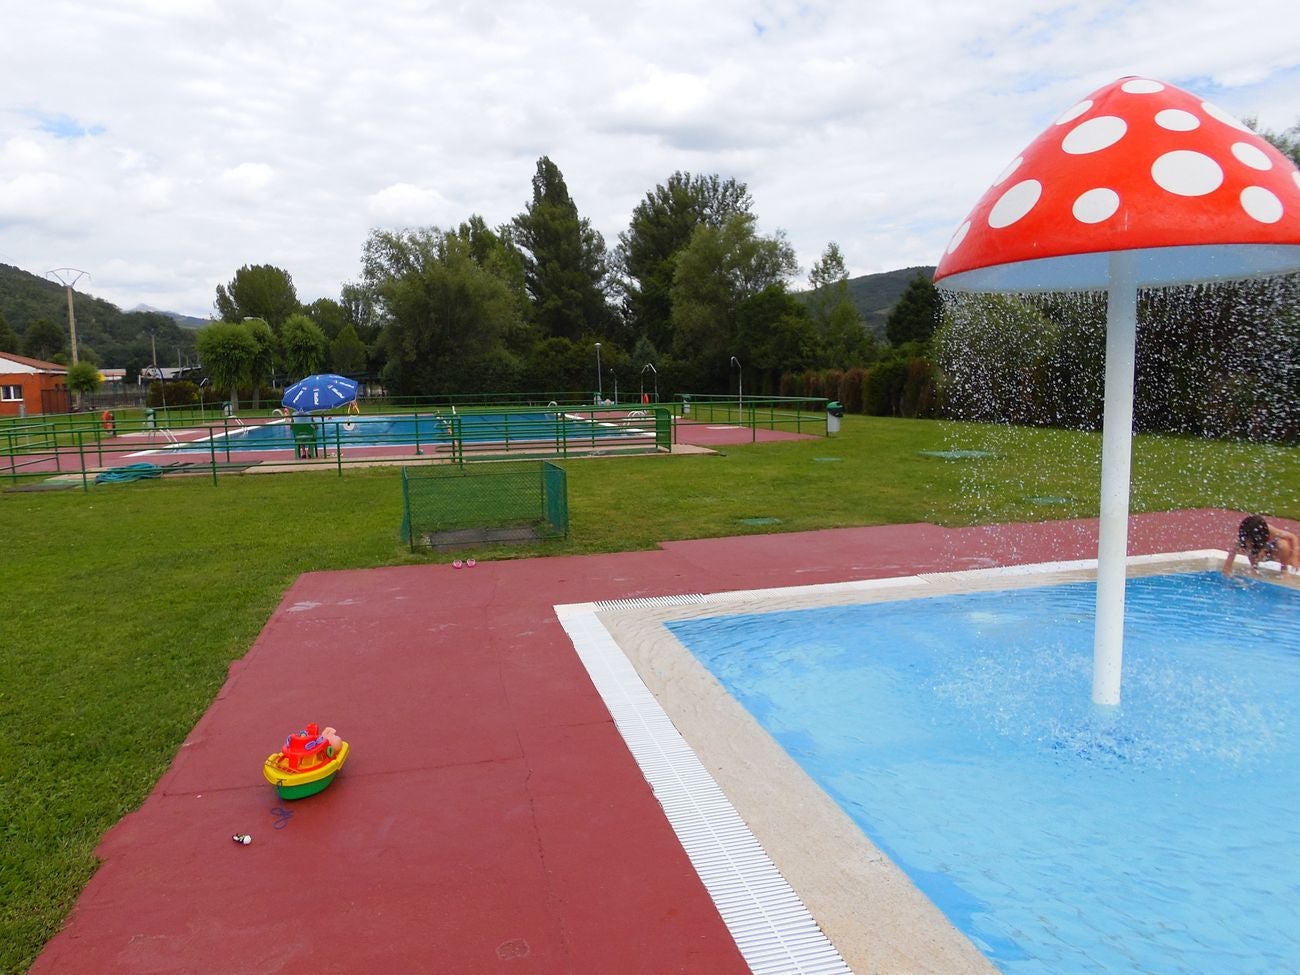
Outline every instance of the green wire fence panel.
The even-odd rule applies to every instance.
[[[528,541],[544,538],[565,537],[568,533],[567,473],[556,465],[541,460],[494,462],[466,466],[440,465],[402,469],[404,508],[402,537],[412,549],[424,545],[444,549],[487,542]]]

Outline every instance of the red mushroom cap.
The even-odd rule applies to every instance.
[[[1108,287],[1110,252],[1136,251],[1138,286],[1159,286],[1283,273],[1300,269],[1300,173],[1290,160],[1223,110],[1178,88],[1151,79],[1128,77],[1105,86],[1066,112],[1005,169],[953,235],[933,277],[949,290],[980,291],[1094,290]]]

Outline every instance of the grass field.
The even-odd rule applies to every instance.
[[[69,491],[0,493],[0,523],[6,543],[0,643],[0,972],[22,972],[58,927],[95,866],[93,850],[104,831],[142,802],[224,680],[228,664],[245,653],[289,585],[301,572],[449,560],[455,555],[411,554],[401,540],[401,479],[396,467],[262,476],[179,477]],[[567,460],[571,538],[534,545],[468,552],[479,560],[644,549],[664,540],[922,521],[953,525],[1093,516],[1097,506],[1099,435],[848,416],[841,434],[833,439],[723,448],[717,455]],[[1220,506],[1300,519],[1300,449],[1145,436],[1135,441],[1133,511]],[[946,461],[923,451],[987,450],[992,456]],[[744,519],[780,519],[775,525],[747,526]]]

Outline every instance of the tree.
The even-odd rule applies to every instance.
[[[82,358],[78,363],[69,367],[67,377],[67,388],[75,394],[78,408],[81,404],[83,395],[92,393],[100,386],[102,379],[97,366],[91,361]]]
[[[258,354],[258,344],[243,323],[215,322],[200,330],[197,337],[197,346],[206,374],[216,387],[229,390],[232,410],[238,411],[238,385],[249,381],[253,362]]]
[[[732,179],[722,180],[718,175],[696,176],[679,171],[652,191],[634,209],[629,228],[620,234],[617,257],[625,298],[625,313],[638,336],[647,337],[662,354],[673,353],[672,291],[676,257],[691,241],[696,229],[703,224],[718,229],[734,215],[750,213],[752,201],[745,185]]]
[[[809,282],[812,290],[808,296],[808,306],[822,342],[822,358],[826,364],[843,368],[867,364],[875,358],[875,339],[865,328],[861,315],[853,301],[848,287],[848,272],[839,246],[832,240],[810,271]]]
[[[341,302],[328,298],[321,298],[304,307],[303,311],[311,318],[329,340],[333,340],[351,321],[348,311]]]
[[[888,316],[886,323],[886,336],[892,345],[899,346],[909,342],[927,342],[937,329],[942,306],[940,297],[929,276],[921,272],[909,284]]]
[[[32,322],[28,327],[23,343],[23,355],[48,361],[61,352],[65,346],[65,334],[63,329],[45,317]]]
[[[601,334],[613,316],[605,294],[608,266],[604,238],[580,215],[557,166],[545,155],[538,160],[532,183],[532,199],[523,213],[515,217],[509,230],[510,241],[522,251],[525,287],[532,301],[533,317],[544,335],[575,340],[589,334]],[[470,242],[480,263],[478,239],[486,227],[468,229]]]
[[[20,347],[18,335],[10,328],[3,314],[0,314],[0,352],[16,353]]]
[[[329,343],[322,329],[307,315],[297,312],[286,319],[281,329],[280,341],[287,370],[291,381],[319,372],[324,365],[328,354]]]
[[[365,372],[367,363],[366,348],[359,338],[353,325],[348,324],[343,327],[330,345],[330,359],[334,372],[345,375],[353,375]]]
[[[364,284],[348,283],[341,288],[340,304],[346,315],[348,322],[352,324],[363,343],[374,340],[377,318],[375,303],[375,297]]]
[[[793,250],[780,232],[770,238],[757,234],[753,215],[736,213],[717,228],[705,223],[697,227],[689,245],[678,254],[671,293],[676,356],[695,358],[717,386],[727,383],[729,356],[746,352],[737,345],[737,311],[741,302],[771,286],[781,286],[798,270]]]
[[[259,408],[261,388],[273,377],[277,354],[278,343],[274,332],[265,320],[258,318],[248,318],[241,323],[254,344],[255,352],[248,366],[247,381],[252,386],[253,409]]]
[[[485,264],[475,257],[473,242],[468,235],[429,228],[400,231],[373,231],[363,250],[364,285],[375,298],[384,325],[383,342],[390,356],[384,374],[392,392],[402,395],[476,392],[513,383],[519,368],[518,351],[524,337],[523,313],[527,298],[501,269],[509,263],[499,255],[490,255]]]
[[[737,347],[747,368],[754,370],[756,381],[746,387],[757,393],[776,393],[782,371],[801,371],[813,365],[818,338],[807,307],[780,284],[774,282],[758,292],[743,299],[737,309]]]
[[[1252,117],[1244,119],[1245,124],[1298,166],[1300,166],[1300,122],[1281,132],[1275,132],[1260,127],[1257,119]]]
[[[271,265],[245,265],[238,270],[228,285],[217,285],[215,307],[222,321],[237,323],[246,318],[261,318],[277,330],[287,317],[300,308],[292,277],[287,271]]]

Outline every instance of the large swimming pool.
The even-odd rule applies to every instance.
[[[1088,583],[809,610],[676,621],[669,628],[809,774],[1001,970],[1010,973],[1272,973],[1300,971],[1300,600],[1295,590],[1262,583],[1227,583],[1216,572],[1135,578],[1128,581],[1124,701],[1117,713],[1100,712],[1089,703],[1094,586]]]
[[[410,446],[449,444],[457,434],[464,443],[577,443],[588,440],[615,440],[655,435],[655,418],[643,417],[615,422],[588,415],[551,411],[485,413],[381,415],[308,417],[239,427],[204,440],[178,444],[165,448],[170,452],[233,452],[295,449],[293,426],[309,424],[316,434],[317,445],[326,448]]]

